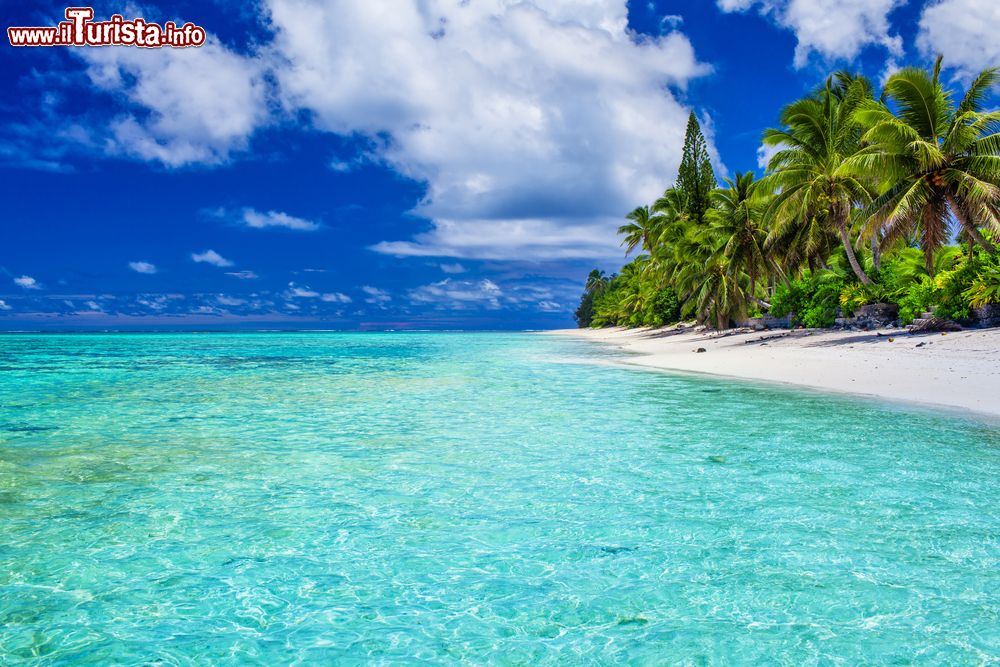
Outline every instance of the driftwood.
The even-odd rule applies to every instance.
[[[906,328],[910,332],[939,331],[961,331],[962,327],[954,321],[942,318],[933,317],[927,318],[920,318],[913,320],[913,323]]]
[[[764,336],[749,340],[745,341],[745,344],[762,343],[766,341],[787,337],[791,335],[790,331],[785,333],[782,333]]]

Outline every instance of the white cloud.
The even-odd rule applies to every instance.
[[[390,12],[377,3],[349,3],[320,0],[269,0],[272,29],[276,30],[273,52],[284,64],[275,71],[284,108],[309,110],[318,128],[343,135],[365,135],[373,141],[372,158],[427,186],[426,195],[413,212],[433,220],[434,229],[409,241],[390,241],[373,246],[377,251],[402,255],[514,258],[602,256],[618,253],[614,232],[621,215],[640,202],[654,199],[675,177],[688,111],[665,87],[682,85],[709,70],[697,61],[689,41],[677,31],[661,37],[638,37],[628,29],[625,0],[546,1],[457,3],[443,0],[396,3]]]
[[[270,211],[263,213],[250,208],[243,209],[241,220],[243,224],[248,227],[258,229],[276,227],[299,231],[314,231],[322,228],[319,223],[292,216],[282,212]]]
[[[763,144],[757,148],[757,163],[759,168],[766,171],[771,160],[779,151],[784,150],[785,146],[782,145],[774,146]]]
[[[539,310],[545,312],[555,312],[559,311],[564,310],[563,306],[555,302],[551,301],[540,301],[537,305]]]
[[[33,290],[38,290],[43,287],[37,282],[35,278],[25,275],[13,279],[13,282],[24,289]]]
[[[289,283],[289,288],[285,293],[285,298],[316,298],[320,297],[320,293],[309,288],[297,286],[293,283]]]
[[[5,302],[4,300],[0,299],[0,310],[6,311],[8,310],[12,310],[12,307]]]
[[[128,263],[129,268],[138,273],[145,274],[153,274],[157,273],[157,267],[151,263],[143,261],[133,261]]]
[[[660,21],[660,25],[661,29],[666,28],[676,28],[683,23],[683,16],[675,14],[669,14],[662,17]]]
[[[882,72],[879,78],[879,85],[883,87],[891,76],[901,69],[901,67],[895,58],[889,58],[886,62]]]
[[[460,274],[466,272],[466,268],[462,264],[458,263],[454,263],[450,264],[444,263],[440,264],[440,268],[444,273],[451,274]]]
[[[253,280],[259,278],[258,274],[252,271],[248,270],[241,270],[243,271],[230,272],[226,272],[226,275],[234,277],[239,279],[246,280]]]
[[[711,70],[697,59],[689,39],[675,29],[662,36],[639,35],[629,28],[627,0],[543,0],[464,2],[449,0],[400,0],[387,12],[384,4],[330,0],[265,0],[260,5],[273,36],[247,56],[228,49],[214,38],[199,49],[80,49],[92,82],[124,102],[123,114],[112,121],[105,149],[174,167],[197,163],[219,164],[246,147],[255,129],[291,118],[309,118],[315,129],[369,141],[370,148],[352,161],[334,160],[330,168],[343,171],[355,164],[380,164],[425,185],[425,193],[412,212],[431,221],[432,230],[409,239],[391,238],[372,247],[396,255],[515,259],[618,256],[619,248],[614,232],[625,212],[658,196],[676,175],[689,108],[672,92]],[[316,223],[275,212],[255,213],[244,224],[302,229]],[[99,135],[87,140],[100,148]]]
[[[222,294],[221,294],[216,297],[216,301],[219,305],[233,307],[243,305],[247,303],[245,299],[243,299]]]
[[[349,161],[333,160],[330,164],[330,168],[334,171],[341,173],[348,173],[354,170],[359,164],[357,161]]]
[[[194,262],[201,263],[207,263],[219,267],[228,267],[233,266],[233,262],[223,257],[213,250],[209,249],[201,253],[192,253],[191,257]]]
[[[413,304],[431,304],[440,309],[463,309],[478,306],[494,309],[500,308],[503,292],[497,284],[487,278],[477,282],[465,281],[456,281],[449,278],[438,282],[418,287],[408,291],[407,295]]]
[[[288,299],[307,298],[317,298],[324,302],[331,303],[340,303],[344,304],[351,303],[352,299],[347,295],[339,292],[321,293],[306,286],[299,286],[294,283],[289,283],[289,289],[285,291],[284,298]]]
[[[159,312],[168,308],[172,302],[185,300],[184,295],[176,294],[145,294],[137,296],[136,300],[137,304],[154,311]]]
[[[891,34],[888,16],[892,10],[904,4],[907,0],[717,0],[718,7],[725,12],[756,10],[795,34],[798,41],[793,61],[797,68],[805,67],[811,53],[816,53],[828,60],[852,60],[868,45],[880,45],[894,56],[902,56],[903,46],[901,37]]]
[[[970,78],[985,68],[1000,65],[1000,4],[994,0],[941,0],[927,4],[921,14],[917,44],[922,53],[929,57],[934,57],[940,53],[944,53],[944,66],[956,69],[962,78]]]
[[[217,163],[226,160],[232,151],[244,148],[251,133],[267,119],[267,104],[263,65],[260,60],[234,53],[212,38],[200,48],[176,49],[111,48],[74,50],[88,65],[87,72],[92,82],[99,88],[121,96],[143,113],[122,115],[113,120],[107,146],[108,150],[175,167],[191,163]]]
[[[393,299],[387,291],[371,286],[366,285],[361,287],[361,291],[369,296],[365,299],[366,303],[383,306]]]
[[[399,256],[451,257],[481,259],[553,259],[620,255],[614,232],[621,223],[619,217],[608,216],[599,218],[588,217],[572,218],[496,220],[486,219],[437,219],[431,231],[415,235],[413,241],[381,242],[372,247],[378,252]]]

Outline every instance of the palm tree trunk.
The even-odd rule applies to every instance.
[[[873,266],[876,273],[880,272],[881,268],[881,250],[879,240],[877,234],[873,234],[871,241],[871,247],[873,259]]]
[[[991,256],[996,254],[996,248],[984,238],[975,225],[967,219],[964,212],[957,204],[952,194],[949,191],[946,196],[953,213],[964,229],[975,242],[979,245]]]
[[[855,274],[864,285],[869,286],[873,284],[871,280],[863,270],[859,263],[852,246],[845,221],[842,220],[838,226],[842,243],[847,254],[848,260]]]

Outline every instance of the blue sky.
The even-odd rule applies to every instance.
[[[703,120],[721,173],[759,169],[760,132],[775,121],[779,108],[818,84],[830,70],[850,67],[879,81],[897,66],[929,63],[937,51],[946,53],[946,76],[958,86],[974,71],[1000,62],[1000,6],[993,0],[684,0],[628,3],[612,0],[436,1],[348,3],[331,0],[263,0],[259,3],[187,2],[94,5],[98,20],[117,13],[154,21],[191,21],[208,29],[210,42],[198,49],[75,48],[14,49],[4,40],[0,50],[0,196],[0,329],[139,328],[523,329],[569,326],[586,273],[593,267],[615,270],[623,261],[614,230],[625,212],[656,197],[675,177],[687,113],[693,108]],[[6,8],[6,25],[55,25],[65,5],[37,1]]]

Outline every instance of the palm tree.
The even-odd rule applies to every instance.
[[[631,223],[619,227],[617,233],[624,236],[622,243],[626,248],[626,256],[638,247],[646,251],[651,251],[656,236],[663,221],[661,217],[650,211],[649,206],[639,206],[625,216]]]
[[[766,200],[752,172],[742,173],[737,172],[734,179],[725,179],[726,188],[715,190],[712,194],[713,208],[709,210],[708,218],[713,229],[725,242],[721,252],[732,272],[743,272],[748,276],[747,296],[766,308],[770,305],[756,297],[757,280],[771,271],[776,273],[781,272],[764,248],[767,232],[762,221]]]
[[[699,323],[703,323],[711,314],[709,306],[713,301],[706,297],[710,292],[703,292],[710,268],[718,268],[726,263],[721,254],[724,241],[711,227],[688,223],[679,225],[672,231],[671,242],[662,248],[659,260],[663,277],[666,283],[672,286],[682,304],[681,309],[684,314],[694,314]]]
[[[598,293],[602,293],[608,288],[609,279],[603,270],[593,269],[588,276],[585,288],[588,292]]]
[[[984,238],[979,228],[986,225],[1000,232],[1000,111],[983,112],[983,101],[1000,79],[997,68],[984,69],[974,80],[960,104],[956,108],[949,92],[940,84],[941,57],[937,58],[932,74],[918,68],[906,68],[892,75],[886,83],[883,98],[893,103],[895,112],[883,102],[870,100],[860,104],[854,119],[865,131],[861,140],[867,145],[851,158],[843,171],[879,180],[881,194],[865,210],[870,216],[866,232],[872,234],[881,229],[885,245],[916,232],[929,271],[933,271],[934,253],[948,242],[951,217],[957,220],[962,232],[991,254],[995,254],[996,248]]]
[[[768,129],[764,135],[764,145],[780,148],[768,164],[769,174],[762,180],[767,188],[778,193],[764,214],[772,223],[772,238],[795,236],[790,227],[815,227],[817,231],[824,228],[832,230],[839,236],[853,271],[862,283],[869,285],[873,283],[863,270],[854,252],[851,236],[851,209],[858,204],[866,205],[872,200],[868,185],[860,177],[844,171],[843,164],[859,149],[857,128],[852,124],[852,114],[871,89],[863,79],[857,79],[835,89],[831,79],[818,94],[790,104],[783,110],[780,118],[782,127]]]
[[[703,268],[698,286],[692,295],[700,320],[712,318],[718,330],[725,329],[732,319],[740,320],[746,317],[747,293],[744,288],[745,276],[729,264],[724,257],[715,256]]]

